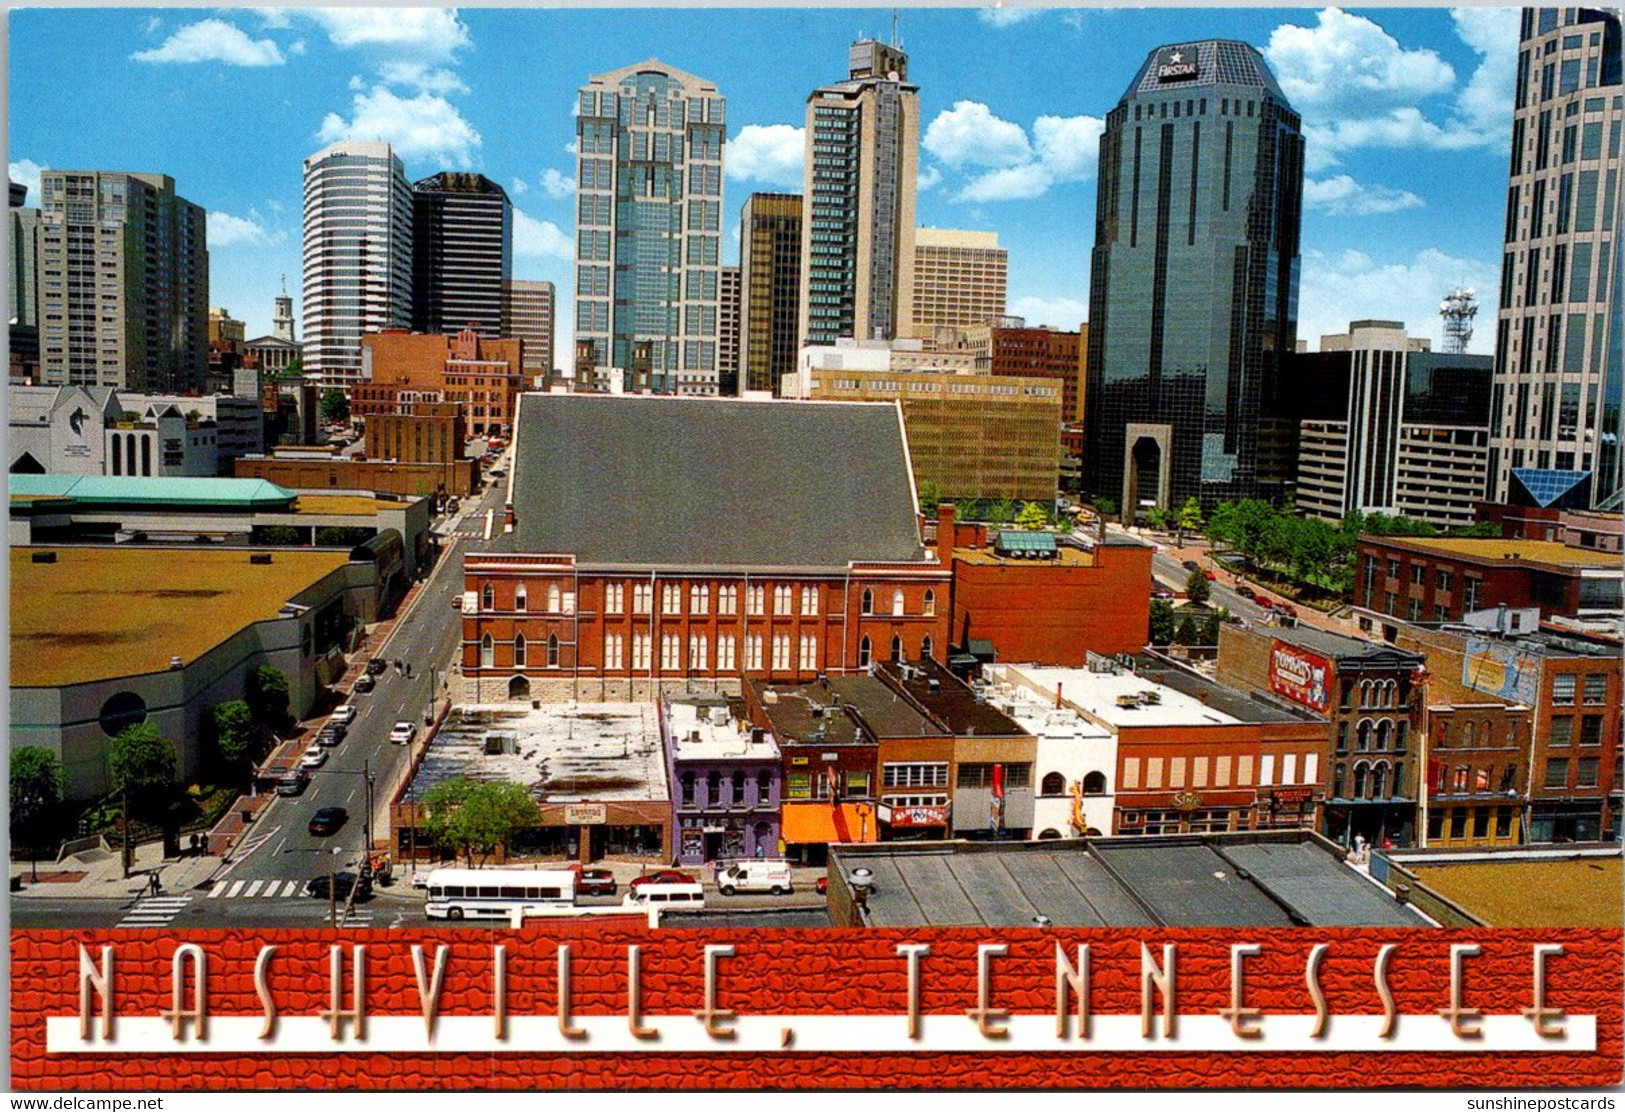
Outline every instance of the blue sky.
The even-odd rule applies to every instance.
[[[570,321],[574,94],[587,77],[653,56],[716,82],[728,101],[726,210],[733,225],[750,191],[799,189],[804,98],[816,85],[844,78],[847,45],[861,35],[889,36],[892,9],[755,10],[253,9],[27,9],[10,15],[10,175],[35,185],[41,166],[163,172],[210,214],[211,299],[247,322],[250,336],[266,333],[281,275],[299,298],[302,159],[339,137],[392,141],[414,180],[445,168],[475,169],[504,184],[517,206],[515,276],[555,281],[565,325]],[[1086,314],[1100,124],[1150,49],[1210,37],[1241,39],[1261,49],[1306,123],[1308,151],[1300,337],[1342,330],[1350,318],[1400,318],[1416,333],[1438,337],[1437,302],[1451,285],[1466,282],[1490,299],[1497,284],[1518,9],[901,9],[899,34],[921,94],[921,225],[996,230],[1010,253],[1009,309],[1035,322],[1074,327]],[[1482,312],[1472,350],[1492,350],[1493,306]],[[557,349],[563,366],[570,334],[564,326]]]

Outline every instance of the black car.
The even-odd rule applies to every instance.
[[[1188,559],[1182,562],[1182,567],[1189,571],[1196,571],[1200,570],[1200,565],[1194,560]]]
[[[358,877],[355,872],[343,871],[332,876],[333,897],[339,900],[348,900],[353,888],[357,901],[366,900],[372,895],[372,885],[370,880]],[[306,892],[308,896],[329,899],[330,876],[325,874],[314,878],[307,883]]]
[[[384,658],[378,657],[374,657],[367,662],[366,667],[366,674],[370,676],[375,676],[384,672],[387,667],[387,662]]]
[[[327,836],[335,833],[344,826],[348,818],[347,808],[341,807],[323,807],[318,810],[310,821],[308,828],[310,834],[317,836]]]

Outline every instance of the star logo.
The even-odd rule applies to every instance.
[[[1169,61],[1172,63],[1177,64],[1183,61],[1183,52],[1176,50],[1169,57]]]

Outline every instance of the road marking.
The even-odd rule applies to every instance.
[[[211,886],[206,898],[211,899],[217,898],[221,896],[224,890],[224,886],[220,884],[215,884]]]
[[[235,897],[240,890],[244,887],[246,881],[239,880],[233,883],[226,897],[231,898]]]
[[[243,897],[253,897],[261,887],[264,882],[260,880],[255,880],[250,883],[248,887],[243,893]]]
[[[138,901],[128,912],[118,926],[127,928],[160,927],[168,925],[174,918],[192,899],[190,895],[185,896],[155,897]]]
[[[288,897],[297,895],[300,888],[300,883],[294,879],[286,882],[280,894],[284,897]]]
[[[287,841],[287,836],[284,836],[278,843],[273,853],[278,854],[282,853]]]

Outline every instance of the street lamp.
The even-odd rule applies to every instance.
[[[330,928],[336,928],[337,922],[336,878],[337,860],[342,851],[342,847],[334,846],[330,852],[329,890],[330,906]]]

